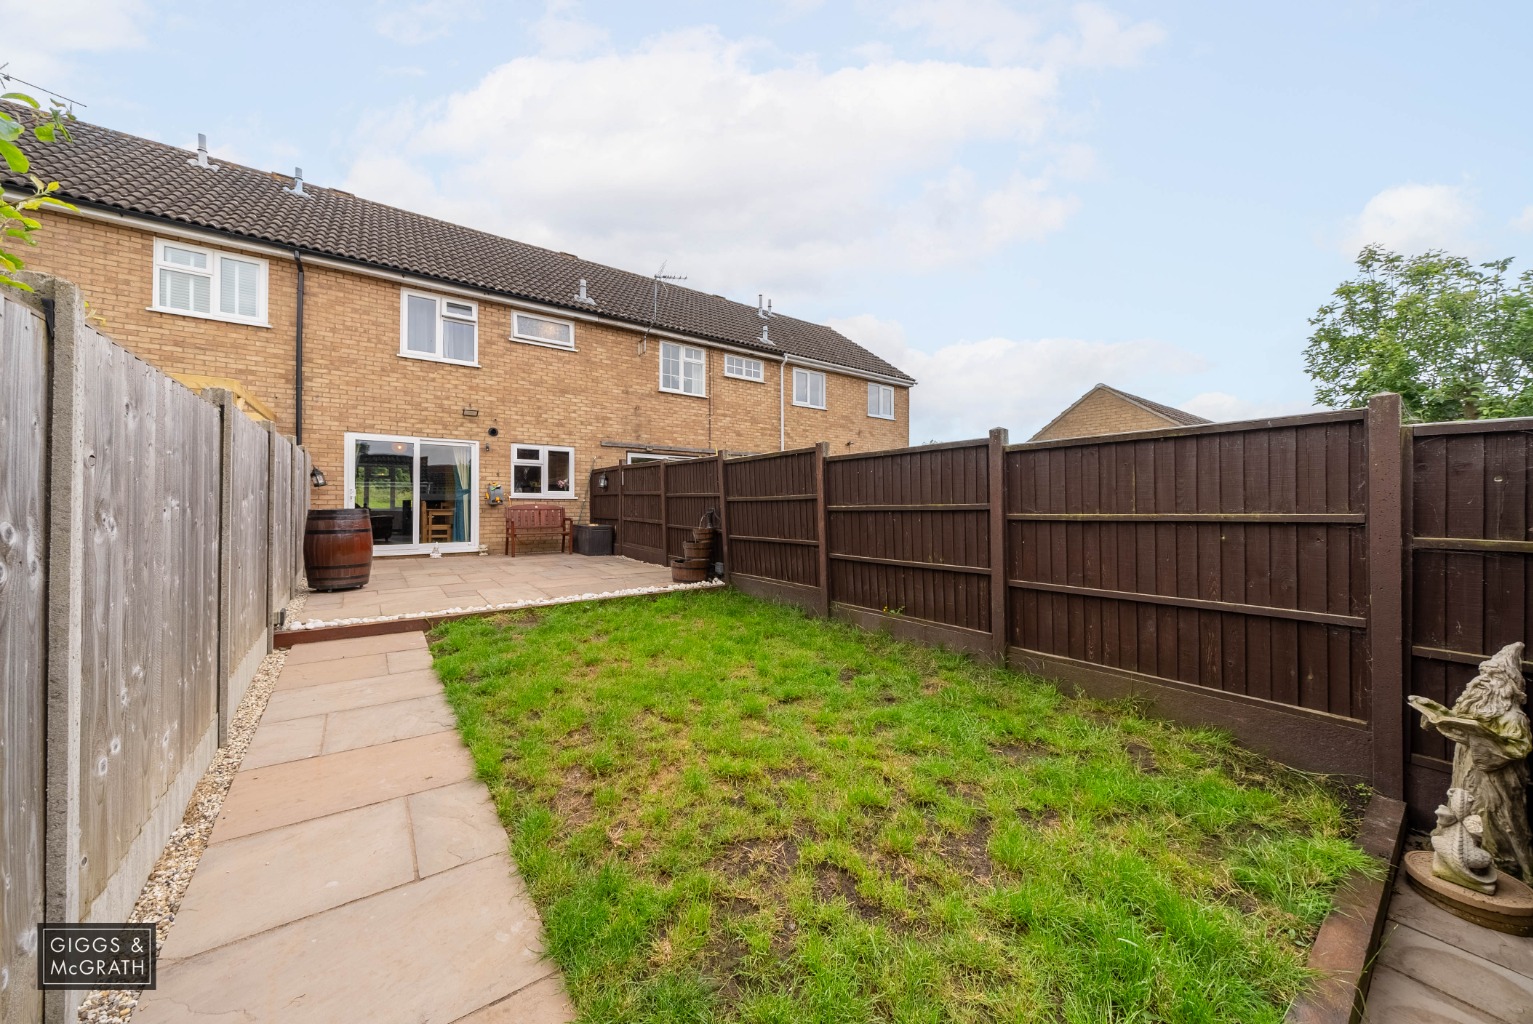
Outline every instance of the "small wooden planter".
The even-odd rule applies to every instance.
[[[684,583],[704,581],[707,577],[708,571],[708,560],[704,558],[684,558],[672,560],[671,566],[673,582]]]

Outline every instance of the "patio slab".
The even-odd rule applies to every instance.
[[[531,600],[672,584],[669,568],[617,556],[587,556],[560,554],[534,554],[517,557],[465,555],[433,559],[423,556],[375,557],[368,586],[356,590],[310,594],[298,619],[303,622],[400,615],[432,616],[456,608]]]
[[[349,1020],[399,1024],[451,1024],[455,1022],[557,1024],[574,1018],[557,967],[543,958],[541,923],[509,856],[507,840],[484,785],[473,778],[467,750],[452,727],[452,714],[430,667],[420,668],[425,639],[418,632],[310,644],[287,670],[306,682],[273,693],[292,717],[262,719],[160,956],[158,989],[144,992],[135,1017],[142,1024],[219,1020],[303,1024]],[[380,676],[351,680],[348,662],[381,657],[399,667]],[[396,699],[427,682],[431,692]],[[334,668],[335,681],[326,681],[321,666]]]

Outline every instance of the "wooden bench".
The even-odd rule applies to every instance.
[[[560,554],[571,548],[571,524],[562,507],[542,505],[523,505],[505,507],[506,535],[506,547],[509,555],[516,557],[518,539],[546,538],[558,538]]]

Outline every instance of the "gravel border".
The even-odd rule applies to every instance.
[[[128,921],[156,923],[157,952],[162,949],[184,895],[204,851],[230,785],[241,764],[287,656],[287,650],[274,650],[263,659],[231,721],[227,745],[219,748],[205,774],[196,785],[180,825],[176,828],[142,889]],[[140,990],[99,990],[88,993],[76,1018],[83,1024],[123,1024],[131,1019],[139,1000]]]

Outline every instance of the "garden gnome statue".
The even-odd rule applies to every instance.
[[[1526,881],[1533,881],[1533,842],[1527,808],[1527,790],[1531,779],[1527,757],[1533,750],[1533,730],[1522,706],[1527,696],[1521,667],[1524,644],[1512,643],[1479,665],[1479,672],[1451,709],[1425,697],[1411,696],[1407,701],[1423,715],[1423,729],[1429,726],[1456,743],[1448,808],[1453,811],[1452,789],[1466,790],[1472,799],[1472,810],[1481,821],[1483,845],[1497,867]]]
[[[1434,855],[1432,869],[1435,876],[1488,895],[1495,894],[1497,871],[1490,854],[1481,847],[1482,821],[1473,811],[1473,797],[1465,789],[1449,788],[1446,803],[1436,809],[1437,826],[1431,840]]]

